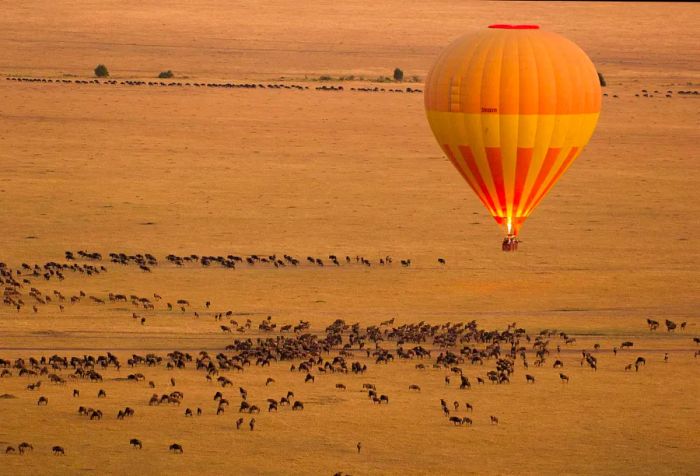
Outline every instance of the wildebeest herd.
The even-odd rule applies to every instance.
[[[2,394],[3,399],[19,398],[50,415],[56,402],[75,401],[74,424],[98,424],[105,420],[138,420],[142,412],[159,407],[171,418],[195,419],[209,414],[225,419],[228,412],[235,415],[227,424],[232,430],[264,431],[273,419],[285,418],[286,412],[305,412],[319,404],[304,397],[309,387],[329,383],[328,391],[382,408],[391,408],[398,391],[388,392],[374,376],[384,366],[409,365],[417,382],[405,386],[398,396],[401,400],[424,394],[427,388],[438,384],[446,390],[463,392],[463,399],[449,402],[446,396],[435,394],[435,412],[443,414],[448,427],[502,426],[511,423],[498,415],[482,412],[469,396],[502,385],[546,385],[539,376],[552,374],[565,386],[575,385],[577,372],[596,372],[600,368],[634,369],[639,373],[648,365],[669,364],[668,351],[663,360],[636,352],[633,340],[621,340],[620,344],[606,348],[595,342],[590,348],[577,348],[577,337],[561,330],[545,329],[532,333],[512,322],[502,329],[485,328],[473,320],[435,324],[423,321],[398,323],[396,317],[368,325],[337,319],[325,328],[306,320],[284,322],[267,315],[255,323],[253,319],[237,320],[233,310],[217,309],[212,299],[198,304],[181,297],[168,300],[157,293],[147,296],[109,292],[105,296],[89,295],[81,291],[71,294],[38,288],[71,276],[91,277],[108,272],[111,266],[136,266],[148,272],[162,265],[178,268],[189,266],[234,268],[238,266],[280,268],[289,267],[394,266],[391,255],[372,260],[358,255],[296,258],[290,255],[168,255],[162,262],[152,254],[102,253],[86,251],[65,252],[65,263],[23,264],[15,268],[0,263],[0,282],[6,311],[14,312],[30,306],[36,314],[39,306],[58,305],[61,313],[70,305],[113,306],[132,303],[132,317],[145,324],[145,313],[155,310],[191,314],[194,318],[211,320],[211,333],[223,339],[220,347],[190,351],[128,353],[115,351],[67,354],[37,352],[13,358],[0,358],[0,388],[19,378],[27,395]],[[125,428],[123,443],[138,451],[150,445],[175,454],[187,453],[180,441],[149,441]],[[113,401],[112,390],[127,385],[138,403]],[[188,389],[193,385],[204,388],[211,398],[209,403],[188,400]],[[667,319],[662,322],[668,335],[686,332],[688,324]],[[33,443],[7,444],[5,453],[23,455],[34,450]],[[63,457],[76,450],[57,440],[44,450]],[[278,390],[279,374],[272,371],[289,372],[295,387]],[[264,390],[250,391],[246,382],[264,377]],[[658,332],[662,323],[647,317],[648,333]],[[154,372],[163,372],[170,377],[164,382],[151,377]],[[411,259],[396,259],[401,268],[412,268]],[[117,405],[118,411],[107,411],[99,402]],[[700,338],[688,336],[688,346],[700,344]],[[191,381],[187,387],[177,384],[184,376]],[[446,266],[446,259],[439,258],[436,266]],[[44,394],[47,387],[53,389],[51,398]],[[95,395],[94,403],[81,403]]]
[[[119,86],[173,87],[179,88],[186,87],[222,89],[259,89],[292,90],[301,91],[310,90],[310,86],[301,84],[283,83],[251,83],[215,82],[183,81],[141,80],[90,79],[45,78],[35,77],[13,77],[5,77],[5,80],[25,83],[54,84],[67,85],[65,84],[88,85]],[[347,87],[340,85],[322,85],[313,87],[313,90],[322,91],[345,92],[343,91],[381,93],[422,93],[422,89],[414,87],[405,87],[407,88],[377,86]]]

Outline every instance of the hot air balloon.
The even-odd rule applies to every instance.
[[[541,30],[536,25],[491,25],[486,29],[463,36],[448,46],[437,59],[426,80],[425,105],[428,120],[435,137],[446,155],[507,235],[502,245],[505,251],[517,250],[518,234],[523,223],[578,156],[594,131],[601,108],[601,91],[596,69],[586,54],[571,41],[557,34]]]

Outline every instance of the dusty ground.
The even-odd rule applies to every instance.
[[[61,0],[3,5],[0,33],[0,260],[12,265],[62,261],[64,250],[151,252],[161,260],[169,253],[225,254],[362,255],[376,263],[371,269],[362,266],[236,269],[160,266],[148,273],[103,262],[109,272],[90,278],[69,274],[63,283],[34,281],[41,290],[100,295],[117,292],[190,299],[203,316],[170,315],[160,307],[142,326],[132,319],[130,306],[77,304],[60,313],[55,305],[20,311],[0,306],[0,357],[115,352],[124,359],[133,352],[220,349],[231,341],[201,306],[209,298],[216,310],[232,309],[258,322],[268,314],[281,324],[309,320],[316,332],[337,318],[367,326],[395,316],[399,322],[477,321],[489,329],[514,321],[532,333],[554,327],[578,338],[562,355],[571,383],[562,385],[551,365],[531,370],[538,383],[526,386],[521,367],[510,385],[488,385],[463,392],[443,384],[444,370],[417,371],[411,361],[371,367],[365,376],[323,375],[312,386],[288,371],[287,362],[233,376],[259,401],[293,390],[307,406],[303,413],[260,414],[255,432],[232,430],[236,409],[216,418],[211,398],[216,389],[190,368],[173,374],[186,396],[182,408],[146,406],[151,390],[145,385],[111,380],[118,372],[108,369],[104,384],[44,385],[39,393],[24,390],[33,378],[0,378],[0,391],[20,398],[0,401],[0,444],[34,443],[33,455],[0,457],[0,473],[204,473],[238,472],[349,474],[408,473],[698,473],[698,364],[691,339],[699,333],[698,218],[698,96],[679,95],[677,91],[698,90],[700,63],[695,46],[700,17],[697,5],[492,2],[428,3],[283,2],[264,8],[185,2],[118,2],[76,6]],[[99,61],[107,64],[115,79],[148,79],[168,68],[185,81],[289,81],[297,84],[322,74],[376,77],[401,66],[407,74],[423,77],[440,48],[463,31],[502,21],[538,23],[581,44],[608,79],[600,124],[588,148],[521,230],[524,241],[518,254],[500,253],[501,232],[435,145],[424,117],[421,94],[334,92],[300,91],[71,85],[6,81],[5,76],[84,78]],[[454,428],[440,413],[439,399],[469,401],[476,405],[473,428]],[[359,390],[363,382],[374,382],[393,398],[389,406],[373,406]],[[646,318],[689,323],[685,332],[651,334],[644,325]],[[579,367],[579,351],[601,343],[599,372]],[[102,422],[88,422],[74,413],[78,404],[98,405],[107,415]],[[160,368],[142,370],[163,391],[171,374]],[[385,255],[413,261],[411,268],[376,266]],[[137,409],[134,419],[118,423],[113,414],[127,404]],[[610,349],[627,338],[636,348],[614,358]],[[649,362],[639,373],[622,370],[640,354]],[[185,406],[203,406],[204,416],[190,420],[181,415]],[[183,456],[168,454],[166,446],[177,440],[186,448]],[[133,436],[144,440],[141,453],[127,446]],[[65,458],[50,455],[54,443],[66,447]],[[40,393],[51,399],[46,408],[34,405]],[[636,97],[644,89],[661,91],[652,98]],[[72,387],[81,388],[80,404],[69,396]],[[421,384],[421,394],[407,392],[409,383]],[[109,392],[105,401],[94,398],[99,387]],[[464,367],[472,379],[486,370]],[[337,381],[347,383],[347,393],[334,390]],[[499,426],[488,424],[491,413],[500,417]],[[374,83],[344,82],[345,89]],[[278,382],[265,388],[267,375]]]

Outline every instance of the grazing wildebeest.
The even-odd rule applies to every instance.
[[[63,447],[59,446],[53,446],[52,449],[53,454],[56,455],[65,455],[65,451]]]
[[[174,443],[169,446],[169,451],[173,451],[171,452],[176,453],[182,454],[183,452],[183,448],[180,444]]]
[[[346,390],[346,386],[344,384],[340,383],[339,383],[335,385],[335,388],[338,389],[342,390]]]
[[[464,417],[463,419],[462,417],[462,424],[465,425],[471,426],[473,423],[472,419],[468,417]]]
[[[496,426],[499,422],[498,418],[495,416],[491,415],[490,418],[491,424],[496,424]]]
[[[139,448],[137,449],[142,449],[142,443],[139,439],[133,438],[130,440],[130,444],[134,449]]]
[[[314,381],[315,383],[315,378],[312,374],[308,373],[307,374],[304,381],[306,383],[310,381],[313,383]]]
[[[241,426],[244,421],[244,419],[243,418],[239,418],[236,422],[236,429],[238,429],[239,430]]]
[[[634,343],[630,341],[626,341],[621,343],[620,348],[622,350],[633,347]]]
[[[529,374],[526,374],[526,383],[535,383],[535,377]]]
[[[465,405],[465,409],[468,411],[473,412],[473,406],[469,403],[467,402]]]
[[[457,416],[453,416],[449,418],[449,421],[453,423],[456,427],[456,425],[460,425],[463,423],[461,418]]]
[[[554,363],[553,366],[553,368],[561,368],[563,367],[563,363],[562,361],[557,359]]]
[[[304,407],[303,403],[299,401],[295,401],[292,407],[293,412],[294,411],[299,410],[303,410],[304,408]]]
[[[44,396],[40,396],[38,400],[37,405],[40,406],[44,405],[44,406],[48,404],[48,398]]]
[[[410,384],[408,388],[410,390],[421,391],[420,386],[419,386],[415,384]]]
[[[569,383],[569,377],[562,373],[559,374],[561,382],[564,383]]]
[[[78,389],[74,389],[73,392],[73,397],[79,397],[80,394]]]
[[[18,450],[20,454],[24,454],[24,452],[28,450],[31,451],[34,449],[32,445],[26,442],[19,443]]]
[[[106,393],[104,389],[99,389],[97,397],[100,398],[104,398],[106,397]]]
[[[15,448],[11,446],[7,446],[5,452],[6,454],[15,453]]]
[[[438,263],[444,265],[446,264],[446,260],[443,258],[438,258]]]
[[[254,419],[253,417],[249,423],[250,432],[254,430],[255,422],[255,418]]]
[[[193,415],[193,413],[191,409],[187,407],[184,413],[185,417],[192,417]]]
[[[388,396],[383,394],[379,398],[379,403],[384,402],[387,404],[389,403],[389,399]]]

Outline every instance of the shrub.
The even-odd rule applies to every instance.
[[[94,69],[94,73],[96,77],[100,77],[100,78],[109,76],[109,72],[107,68],[104,64],[100,64]]]
[[[170,70],[166,70],[168,71],[163,71],[159,73],[158,78],[165,79],[174,77],[174,73]]]
[[[395,81],[403,81],[404,74],[402,70],[398,68],[395,68],[393,73],[393,77]]]
[[[332,80],[332,77],[328,75],[321,75],[319,78],[320,81],[328,81]]]

